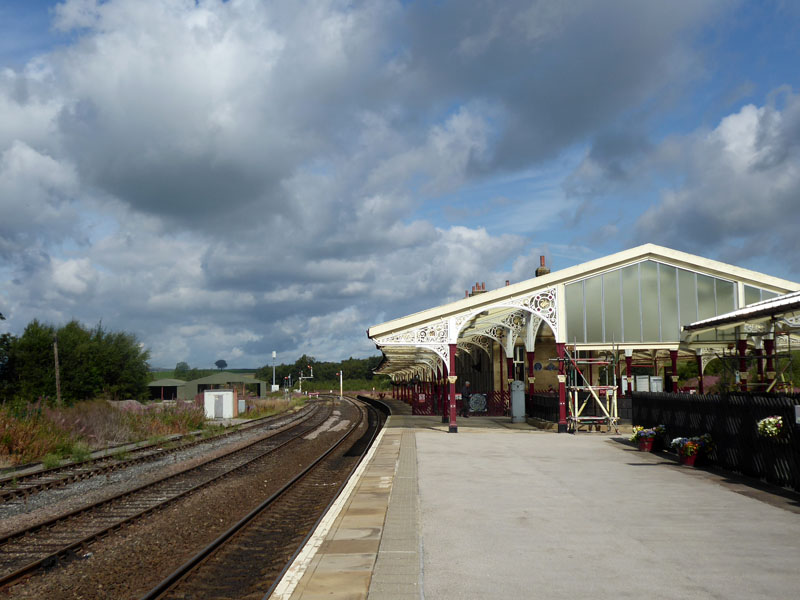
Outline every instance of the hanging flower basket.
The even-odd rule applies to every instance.
[[[780,439],[784,434],[785,430],[782,417],[778,415],[767,417],[757,422],[758,435],[763,438]]]

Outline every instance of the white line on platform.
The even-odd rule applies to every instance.
[[[342,510],[349,500],[350,496],[355,488],[378,446],[386,430],[382,429],[368,452],[339,496],[325,515],[315,531],[276,587],[268,600],[288,600],[291,596]]]

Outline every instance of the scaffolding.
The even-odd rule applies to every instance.
[[[583,427],[599,429],[603,425],[607,426],[607,433],[613,428],[615,432],[619,434],[618,390],[616,374],[616,361],[617,351],[612,351],[611,359],[599,358],[579,358],[577,351],[573,345],[573,352],[565,347],[565,359],[567,375],[568,414],[567,419],[567,430],[575,434]],[[605,367],[605,384],[592,384],[579,365],[586,365],[590,370],[594,366]],[[603,416],[592,416],[583,414],[591,399],[602,412]],[[580,397],[580,392],[588,392],[581,404]]]

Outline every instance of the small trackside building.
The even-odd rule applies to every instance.
[[[538,277],[485,292],[479,285],[476,292],[461,300],[398,318],[369,328],[367,334],[385,356],[377,372],[391,375],[396,396],[416,404],[422,414],[447,414],[450,432],[456,432],[456,391],[463,389],[463,379],[470,379],[472,391],[487,395],[488,414],[507,414],[510,384],[514,381],[526,382],[529,396],[551,392],[558,404],[558,431],[567,431],[567,387],[613,396],[632,393],[634,368],[648,369],[668,391],[677,385],[677,365],[680,360],[696,360],[701,371],[716,354],[715,345],[701,346],[702,336],[694,338],[691,346],[681,343],[682,327],[800,289],[798,283],[652,244],[647,244],[551,273],[541,266]],[[739,351],[755,350],[756,342],[740,331]],[[567,371],[580,373],[580,378],[569,381]]]

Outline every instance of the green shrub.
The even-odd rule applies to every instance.
[[[53,453],[47,453],[42,459],[42,463],[43,467],[47,469],[57,467],[61,464],[61,459],[60,455]]]
[[[0,456],[7,457],[10,462],[16,464],[29,462],[42,459],[46,455],[51,454],[57,457],[64,455],[76,440],[76,436],[64,430],[44,417],[34,416],[20,418],[14,415],[15,411],[0,407]]]
[[[70,459],[74,462],[81,462],[87,460],[91,457],[91,450],[88,444],[82,441],[78,441],[73,444],[71,450],[69,454]]]

